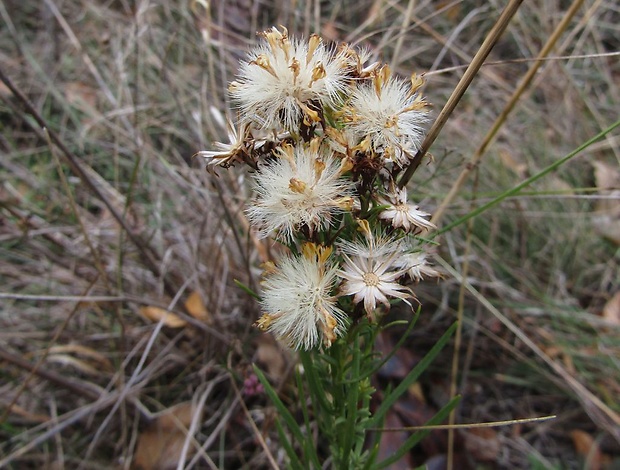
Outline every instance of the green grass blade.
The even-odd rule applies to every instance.
[[[523,189],[559,167],[573,158],[585,149],[609,133],[620,125],[620,119],[608,127],[559,160],[548,166],[544,169],[516,186],[502,193],[494,199],[487,203],[471,211],[471,212],[438,230],[433,234],[436,236],[446,232],[470,219],[479,215],[509,197],[516,195]]]
[[[254,298],[259,301],[261,300],[261,297],[248,286],[236,279],[234,279],[234,283],[245,292]]]
[[[379,371],[396,353],[404,343],[413,329],[419,317],[421,310],[422,309],[418,308],[413,318],[409,321],[409,325],[399,340],[394,347],[390,352],[372,371],[369,375],[373,375]]]
[[[279,438],[280,443],[283,447],[290,460],[289,468],[299,469],[304,468],[291,443],[285,433],[279,418],[276,418],[275,422]]]
[[[346,408],[347,416],[342,443],[343,459],[343,463],[347,462],[353,446],[357,421],[357,413],[359,397],[359,382],[346,387],[348,391],[347,396]],[[362,352],[359,347],[359,342],[357,337],[354,344],[351,373],[354,377],[360,376],[361,358]]]

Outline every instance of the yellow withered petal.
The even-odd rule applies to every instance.
[[[306,183],[296,178],[291,178],[289,183],[289,187],[292,191],[296,193],[303,194],[307,187]]]

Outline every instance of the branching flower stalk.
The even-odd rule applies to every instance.
[[[396,181],[420,146],[428,119],[428,104],[421,93],[423,78],[413,75],[409,81],[394,76],[387,65],[369,62],[369,54],[344,44],[332,48],[314,34],[307,40],[291,37],[284,27],[261,32],[262,41],[249,53],[229,91],[237,110],[237,123],[229,123],[229,143],[215,143],[216,150],[201,151],[210,172],[244,163],[252,170],[254,197],[246,213],[259,238],[271,237],[288,248],[289,253],[265,265],[260,295],[263,313],[255,326],[274,335],[288,346],[299,351],[304,370],[298,374],[298,386],[307,388],[313,406],[303,408],[307,428],[311,420],[317,421],[323,442],[331,443],[327,460],[335,468],[372,468],[377,454],[367,428],[380,425],[369,406],[373,390],[370,379],[380,360],[373,352],[375,339],[381,328],[380,321],[394,301],[402,301],[412,307],[417,303],[411,284],[441,274],[427,263],[430,256],[425,240],[416,236],[420,231],[434,229],[427,212],[409,201],[406,188],[399,188]],[[292,417],[260,371],[259,377],[285,421],[294,440],[281,433],[292,467],[315,468],[325,457]]]

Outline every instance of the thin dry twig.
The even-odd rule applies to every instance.
[[[41,444],[52,438],[70,426],[108,407],[113,405],[118,401],[121,391],[105,394],[103,394],[94,402],[79,408],[76,408],[55,420],[58,424],[34,438],[30,438],[26,444],[0,460],[0,468],[4,468],[16,459],[34,449]],[[132,392],[124,396],[132,397],[135,392],[145,385],[143,384],[136,384]],[[37,431],[40,427],[48,427],[45,422],[43,425],[26,431],[25,433]]]
[[[22,383],[15,395],[13,399],[4,412],[0,417],[0,423],[4,423],[11,411],[12,407],[18,400],[20,396],[27,387],[30,381],[34,375],[40,375],[40,368],[47,358],[50,352],[50,350],[55,344],[68,325],[71,320],[77,312],[80,304],[76,303],[61,325],[57,330],[41,356],[35,365],[31,368],[25,367],[30,373]],[[61,383],[62,379],[54,374],[50,377],[57,383]],[[65,381],[63,385],[72,387],[71,381]],[[96,281],[93,281],[86,291],[91,290]],[[22,363],[18,361],[20,366],[26,366],[28,363]],[[10,353],[5,350],[5,356],[10,357]],[[57,382],[60,378],[61,382]]]
[[[405,14],[403,15],[402,22],[400,28],[401,32],[398,37],[392,56],[392,60],[390,65],[392,69],[395,69],[398,64],[398,57],[399,57],[401,48],[405,39],[405,32],[410,25],[412,20],[414,7],[416,2],[413,0],[409,0]]]
[[[576,59],[609,58],[620,56],[620,52],[605,52],[607,53],[579,54],[574,54],[554,56],[525,58],[519,58],[484,62],[482,68],[493,66],[497,66],[513,64],[517,64],[535,62],[541,62],[564,61]],[[444,74],[459,70],[465,69],[470,65],[467,64],[463,65],[458,65],[435,70],[433,71],[425,72],[425,77]]]

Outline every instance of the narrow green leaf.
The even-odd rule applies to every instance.
[[[376,216],[383,211],[389,208],[391,206],[388,204],[384,205],[378,205],[369,210],[366,214],[364,218],[367,219],[371,219]]]
[[[379,438],[375,439],[371,447],[367,458],[364,466],[362,470],[368,470],[372,468],[372,466],[378,455],[379,449]],[[377,437],[381,434],[377,433]]]
[[[337,367],[338,365],[338,361],[336,360],[328,354],[321,354],[320,359],[328,364],[333,367]]]
[[[310,420],[310,416],[306,400],[303,397],[304,388],[302,378],[300,372],[296,371],[295,375],[298,392],[300,396],[301,408],[305,426],[307,431],[305,436],[307,436],[303,443],[304,453],[308,460],[312,461],[315,468],[322,468],[316,451],[316,447],[309,430],[311,429]]]
[[[263,386],[265,391],[273,403],[277,410],[279,415],[284,421],[299,443],[303,445],[304,439],[303,434],[299,426],[290,412],[281,400],[261,370],[253,363],[253,369],[258,378]]]
[[[299,469],[304,468],[287,436],[286,436],[280,420],[277,416],[275,422],[279,437],[280,444],[283,446],[286,453],[290,460],[290,468]]]
[[[405,320],[395,320],[391,322],[386,324],[385,325],[380,327],[381,330],[387,330],[392,327],[403,325],[409,325],[411,321]]]
[[[356,427],[358,414],[357,412],[359,396],[359,383],[354,383],[346,387],[347,392],[346,395],[347,404],[346,402],[347,418],[342,443],[343,463],[347,462],[353,446],[354,438],[356,434]],[[354,376],[360,376],[360,370],[361,352],[359,346],[359,338],[356,338],[353,347],[353,357],[351,363],[351,374]]]
[[[316,368],[309,354],[304,351],[300,351],[299,356],[301,360],[307,379],[308,386],[312,395],[319,407],[315,412],[326,412],[332,414],[334,409],[327,399],[320,378],[317,373]]]
[[[411,319],[407,328],[399,340],[394,347],[386,357],[373,369],[369,375],[373,375],[378,372],[378,370],[392,358],[404,343],[408,337],[409,333],[412,331],[420,316],[421,308],[418,308],[412,320]]]
[[[240,281],[236,279],[234,279],[234,283],[241,289],[248,294],[257,300],[261,301],[261,297],[249,287]]]
[[[401,459],[412,448],[431,432],[431,430],[420,430],[411,435],[394,454],[376,465],[372,469],[380,469],[385,468]],[[436,415],[427,422],[426,425],[437,425],[441,423],[457,405],[462,397],[458,396],[454,398],[446,405],[439,410]]]
[[[418,364],[402,381],[393,391],[386,396],[378,409],[370,420],[369,427],[378,427],[383,420],[387,412],[404,392],[413,384],[429,365],[443,348],[450,338],[456,329],[458,323],[454,323],[442,336],[428,353]]]
[[[620,119],[599,133],[574,150],[564,157],[553,163],[538,173],[532,176],[516,186],[504,192],[489,202],[473,210],[464,216],[434,232],[434,237],[444,233],[491,208],[505,199],[516,194],[529,185],[558,168],[588,147],[620,125]]]

